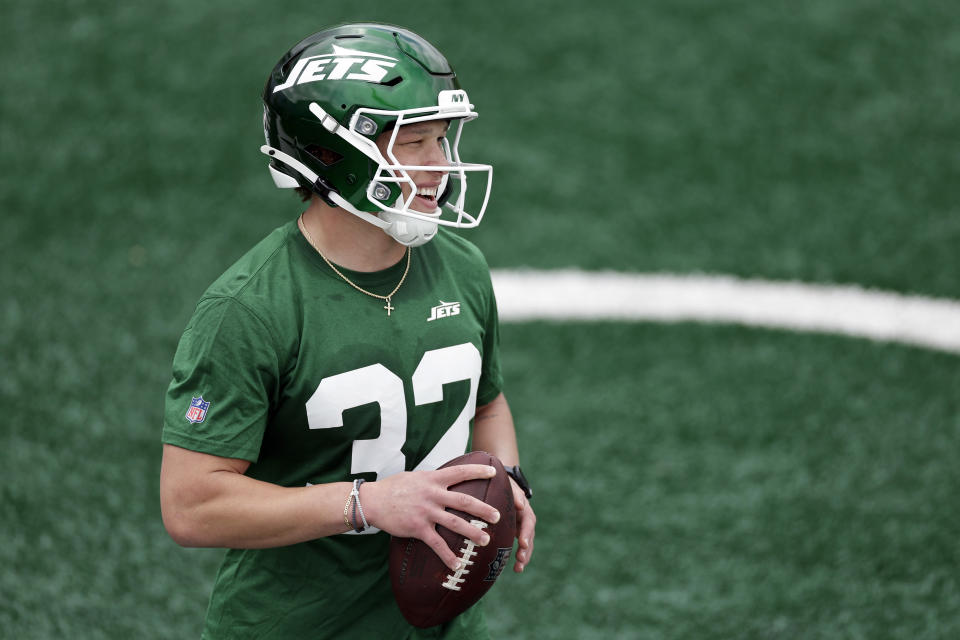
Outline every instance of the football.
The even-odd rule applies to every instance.
[[[493,585],[510,558],[516,536],[516,513],[511,485],[499,459],[485,452],[474,451],[447,462],[441,468],[463,464],[485,464],[497,468],[494,478],[472,480],[453,485],[449,489],[473,496],[496,508],[501,514],[500,521],[495,524],[478,521],[491,538],[486,546],[477,546],[467,539],[443,527],[437,526],[440,535],[461,561],[461,569],[454,571],[448,568],[428,545],[415,538],[391,538],[389,557],[389,570],[394,596],[403,616],[414,626],[424,628],[447,622],[477,602]],[[465,512],[447,509],[468,520],[477,520]]]

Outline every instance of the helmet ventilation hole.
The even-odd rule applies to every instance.
[[[304,147],[304,151],[328,168],[343,159],[343,155],[337,152],[315,144],[310,144]]]

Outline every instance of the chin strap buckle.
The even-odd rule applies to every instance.
[[[331,198],[331,194],[339,194],[333,186],[328,181],[321,177],[318,177],[311,185],[311,190],[315,193],[326,203],[330,206],[335,208],[340,206]]]

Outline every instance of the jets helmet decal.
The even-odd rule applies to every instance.
[[[488,202],[492,181],[492,166],[460,161],[459,146],[463,125],[478,116],[446,58],[426,40],[409,30],[382,24],[348,24],[322,31],[303,40],[282,57],[271,73],[263,93],[265,143],[260,150],[270,157],[269,169],[277,188],[305,187],[333,206],[340,207],[377,226],[402,243],[413,247],[431,240],[439,225],[471,229],[479,224]],[[403,125],[436,120],[450,122],[449,130],[443,144],[446,165],[416,166],[400,164],[393,151],[397,133]],[[427,213],[410,209],[418,188],[409,174],[412,170],[443,172],[436,211]],[[465,211],[468,173],[484,188],[476,212]],[[383,154],[376,141],[382,135],[389,137]],[[406,198],[401,190],[403,184],[410,186]]]

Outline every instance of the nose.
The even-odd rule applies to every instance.
[[[428,154],[425,159],[424,166],[447,165],[448,161],[444,149],[442,141],[437,141],[435,145],[430,145]],[[441,173],[447,173],[445,170]]]

